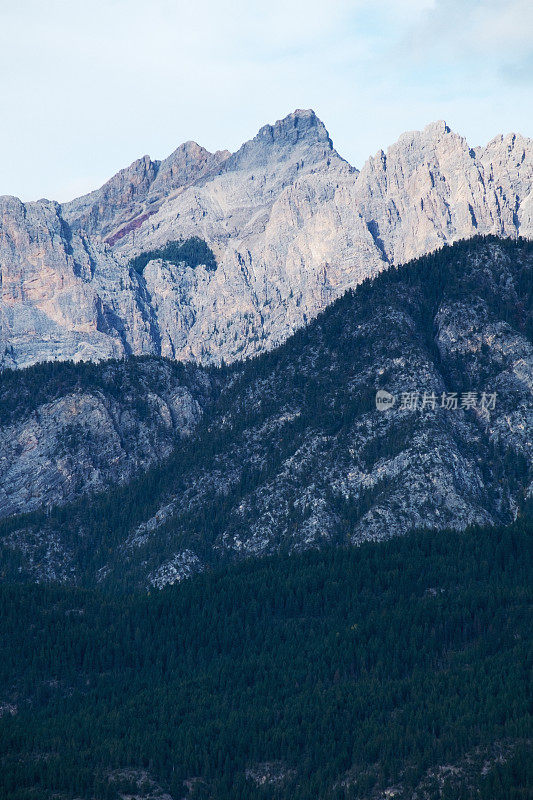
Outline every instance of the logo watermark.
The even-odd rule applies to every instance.
[[[495,409],[497,398],[497,392],[492,393],[471,391],[461,393],[457,392],[445,392],[439,393],[416,390],[400,393],[399,398],[398,410],[434,410],[438,408],[449,410],[466,410],[471,409],[491,411]],[[381,389],[376,392],[376,408],[380,411],[387,411],[396,404],[398,397],[385,390]]]
[[[385,390],[378,390],[376,394],[376,408],[381,411],[385,411],[395,405],[396,399],[394,395]]]

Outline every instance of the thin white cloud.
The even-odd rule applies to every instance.
[[[409,32],[409,43],[414,52],[426,57],[456,59],[466,62],[476,61],[486,66],[492,65],[496,70],[503,64],[524,62],[533,55],[533,3],[529,0],[434,0],[433,4],[421,13],[418,21]]]

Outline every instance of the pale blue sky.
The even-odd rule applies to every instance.
[[[533,0],[273,0],[269,2],[210,0],[18,0],[0,0],[0,93],[3,114],[0,129],[0,194],[14,194],[28,200],[45,196],[63,201],[96,187],[143,153],[162,159],[184,140],[193,139],[211,150],[228,148],[233,151],[260,128],[297,108],[313,108],[327,126],[338,152],[359,168],[367,156],[392,143],[403,132],[442,118],[473,145],[483,144],[499,132],[517,131],[533,137]]]

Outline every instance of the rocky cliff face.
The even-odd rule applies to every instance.
[[[443,121],[427,126],[422,132],[406,133],[386,153],[380,152],[365,163],[358,180],[358,197],[366,221],[382,245],[385,257],[392,263],[402,263],[451,241],[472,236],[478,233],[506,236],[531,236],[531,192],[533,177],[533,141],[520,136],[495,137],[485,148],[471,149],[464,138],[453,133]]]
[[[206,363],[235,360],[275,347],[348,289],[385,268],[475,233],[528,237],[533,234],[533,141],[516,135],[495,138],[485,147],[474,150],[442,122],[403,136],[388,151],[368,160],[359,173],[338,155],[322,122],[310,111],[297,111],[273,125],[268,125],[233,155],[223,152],[211,154],[192,142],[184,144],[162,163],[142,158],[94,192],[62,206],[49,201],[24,204],[12,197],[0,198],[0,364],[16,368],[45,360],[95,360],[128,354],[153,354]],[[217,255],[218,268],[214,271],[166,262],[150,262],[140,276],[128,267],[131,258],[178,238],[201,236]]]
[[[76,370],[91,370],[75,392],[71,382],[49,378],[50,387],[15,395],[17,373],[10,373],[14,387],[11,395],[3,391],[3,406],[12,394],[17,416],[0,428],[0,440],[13,443],[7,459],[0,463],[0,509],[4,514],[41,503],[70,500],[78,492],[100,487],[104,476],[113,481],[143,458],[145,464],[159,447],[163,455],[170,441],[176,446],[166,463],[128,487],[115,490],[87,504],[6,522],[0,530],[2,560],[14,578],[19,574],[67,579],[165,585],[222,560],[393,536],[413,528],[463,528],[471,524],[494,524],[512,520],[525,497],[533,491],[533,245],[492,239],[461,243],[397,270],[393,268],[348,294],[274,352],[219,371],[196,368],[176,385],[159,377],[172,366],[153,359],[144,360],[140,393],[119,391],[112,403],[98,387],[112,365],[67,365],[76,374]],[[31,376],[48,369],[53,377],[64,365],[48,365],[19,373],[28,386],[41,384]],[[62,434],[66,425],[95,436],[94,450],[79,436],[71,442]],[[387,390],[397,398],[391,409],[376,409],[376,390]],[[145,398],[153,412],[140,420],[129,396]],[[184,427],[193,433],[179,443],[171,431]],[[95,451],[107,462],[105,473],[92,461]],[[38,496],[29,501],[25,486],[37,486]],[[171,424],[172,410],[183,421]]]
[[[213,397],[216,380],[206,372],[191,365],[185,367],[154,359],[134,360],[110,362],[98,367],[94,365],[59,365],[51,371],[47,365],[28,371],[4,373],[0,385],[0,515],[16,514],[71,501],[87,493],[104,491],[111,485],[123,483],[169,455],[178,440],[192,434]]]
[[[155,212],[163,200],[169,199],[175,192],[192,184],[216,169],[231,154],[227,151],[219,151],[214,155],[190,140],[181,146],[162,162],[152,160],[146,155],[118,173],[100,189],[63,205],[63,214],[74,230],[81,230],[112,242],[126,233],[139,227],[146,218]]]

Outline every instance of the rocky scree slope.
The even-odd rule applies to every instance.
[[[47,200],[24,204],[14,197],[0,197],[0,366],[22,367],[46,360],[95,360],[149,354],[204,363],[238,360],[275,347],[349,289],[393,264],[401,263],[459,239],[478,234],[531,237],[533,230],[533,141],[518,135],[498,136],[485,147],[472,149],[464,138],[452,132],[444,122],[432,123],[422,131],[405,134],[385,153],[381,151],[358,172],[337,153],[325,127],[312,111],[297,111],[272,125],[266,125],[234,154],[223,151],[212,154],[190,141],[161,163],[142,157],[95,192],[63,205]],[[140,275],[131,268],[131,261],[144,253],[161,250],[169,242],[200,236],[216,255],[216,270],[158,258],[149,262]]]
[[[532,490],[533,422],[533,244],[477,237],[378,276],[347,294],[278,349],[243,364],[207,372],[216,391],[191,437],[180,442],[166,462],[125,486],[80,504],[5,520],[1,528],[4,576],[128,585],[166,585],[223,560],[394,536],[413,528],[463,528],[469,525],[510,522]],[[477,402],[470,408],[441,408],[442,392],[475,393]],[[391,410],[376,410],[376,390],[385,389],[399,398]],[[420,392],[417,407],[402,407],[401,393]],[[496,394],[494,409],[481,409],[481,393]],[[424,392],[436,398],[435,408],[419,404]],[[150,360],[145,362],[147,387],[150,369],[165,368]]]

